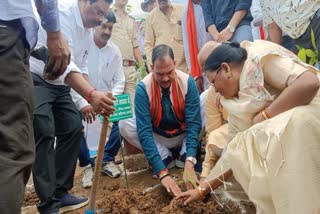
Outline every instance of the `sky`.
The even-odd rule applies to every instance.
[[[129,0],[128,3],[129,4],[132,6],[132,12],[130,14],[134,16],[137,15],[139,16],[139,14],[143,14],[143,10],[142,12],[140,5],[142,1],[143,3],[143,0]],[[188,0],[171,0],[171,2],[176,3],[184,4],[188,2]]]

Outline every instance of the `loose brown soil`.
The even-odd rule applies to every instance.
[[[196,202],[186,206],[183,205],[182,201],[176,200],[165,191],[163,187],[159,185],[159,180],[151,178],[151,170],[146,169],[148,166],[143,156],[138,155],[127,161],[126,161],[129,173],[128,178],[129,190],[126,189],[126,183],[124,177],[113,179],[102,175],[99,181],[96,205],[97,213],[126,213],[130,214],[151,213],[176,214],[189,213],[237,214],[244,213],[255,213],[253,205],[242,205],[242,209],[239,204],[231,201],[223,201],[219,199],[219,203],[224,205],[221,207],[217,202],[216,198],[211,196],[204,201],[206,202]],[[37,213],[35,206],[39,202],[32,188],[27,188],[25,196],[24,208],[22,213],[27,214],[33,214]],[[82,172],[80,168],[77,168],[74,187],[71,191],[72,194],[83,196],[89,196],[89,190],[81,187]],[[177,169],[174,169],[170,171],[173,176],[179,180],[181,177],[181,170]],[[72,214],[82,214],[85,212],[85,208],[83,208],[69,213]]]

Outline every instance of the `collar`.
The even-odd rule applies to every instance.
[[[172,12],[170,18],[171,18],[174,13],[176,8],[172,5],[174,4],[171,4],[168,6],[172,8]],[[159,13],[161,13],[167,20],[167,18],[163,12],[162,10],[161,12],[160,6],[156,6],[158,7],[156,8]]]
[[[77,25],[81,28],[86,29],[83,24],[83,22],[81,16],[79,4],[79,2],[77,1],[73,4],[72,9],[73,7],[73,12],[76,22]]]

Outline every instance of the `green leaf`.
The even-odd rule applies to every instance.
[[[302,48],[303,50],[303,47],[299,45],[296,45],[296,48],[300,51]]]
[[[311,28],[311,42],[314,49],[317,49],[315,35],[313,30]]]
[[[304,48],[302,49],[298,52],[298,57],[304,62],[306,62],[306,51]]]
[[[308,64],[313,65],[315,65],[318,61],[318,59],[316,58],[311,58]]]
[[[317,55],[314,51],[310,49],[306,49],[306,56],[310,57],[311,58],[317,57]]]

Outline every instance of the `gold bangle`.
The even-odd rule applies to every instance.
[[[198,189],[198,190],[200,197],[204,198],[206,196],[205,189],[206,188],[202,188],[199,184]]]
[[[269,119],[266,114],[264,110],[262,112],[261,110],[262,117],[263,115],[264,120],[268,120]]]
[[[269,119],[273,117],[272,116],[267,109],[266,107],[264,110],[265,113]]]

